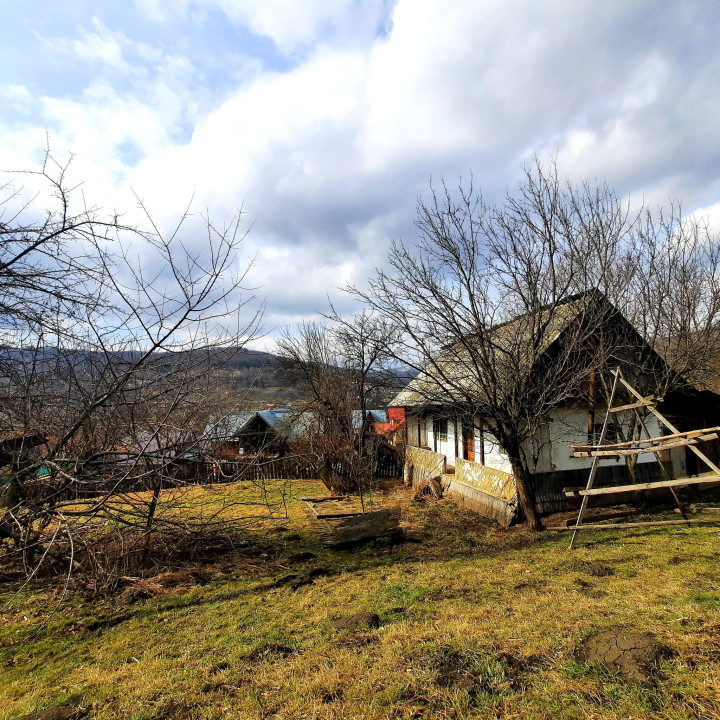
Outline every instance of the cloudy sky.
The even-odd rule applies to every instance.
[[[312,315],[345,282],[361,283],[384,259],[390,238],[412,239],[414,204],[431,177],[452,180],[471,171],[487,198],[499,197],[518,182],[523,166],[531,157],[557,155],[563,174],[606,180],[619,191],[659,204],[678,197],[686,208],[720,218],[720,5],[717,1],[621,0],[396,0],[130,0],[101,3],[88,0],[0,0],[0,169],[26,168],[40,159],[48,131],[55,152],[75,152],[74,173],[93,200],[106,208],[132,209],[131,188],[146,201],[160,223],[171,223],[194,193],[194,207],[221,220],[242,206],[254,224],[245,252],[259,257],[253,279],[267,299],[269,329]]]

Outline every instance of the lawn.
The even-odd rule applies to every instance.
[[[47,709],[77,709],[88,718],[487,718],[720,718],[720,531],[711,526],[586,533],[577,551],[568,552],[568,533],[529,534],[523,527],[504,530],[447,502],[413,504],[404,488],[388,489],[388,500],[401,503],[407,542],[391,546],[383,540],[352,551],[330,551],[319,548],[298,497],[328,493],[319,482],[293,483],[288,511],[250,531],[251,545],[201,562],[190,561],[100,598],[73,591],[48,619],[61,588],[50,581],[22,591],[3,612],[0,624],[0,708],[8,719]],[[579,661],[576,648],[592,633],[607,629],[625,629],[650,633],[670,650],[654,670],[652,684],[631,683],[600,665]],[[379,615],[380,626],[337,627],[337,621],[362,611]],[[12,598],[11,585],[0,585],[3,605]],[[295,590],[284,578],[308,575]],[[249,488],[227,487],[227,493],[251,496]]]

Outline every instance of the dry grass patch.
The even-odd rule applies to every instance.
[[[395,545],[380,541],[349,552],[320,549],[297,502],[288,503],[288,513],[256,530],[255,544],[193,567],[170,568],[145,580],[163,588],[157,595],[131,600],[123,595],[92,599],[74,594],[34,639],[30,637],[52,603],[52,592],[37,587],[23,594],[0,624],[0,640],[5,646],[0,663],[0,697],[9,718],[38,709],[68,704],[84,708],[89,718],[346,718],[613,718],[718,718],[720,664],[718,588],[719,532],[707,526],[637,533],[592,533],[575,553],[567,552],[567,538],[548,534],[533,536],[520,527],[505,531],[443,501],[425,507],[412,503],[402,488],[387,490],[403,507],[403,524],[411,542]],[[578,660],[577,647],[600,628],[649,633],[674,654],[658,662],[652,688],[629,683],[606,667]],[[337,621],[362,612],[379,615],[379,627],[337,628]],[[311,574],[317,567],[328,570],[295,589],[277,579]],[[295,495],[326,494],[321,484],[305,483]]]

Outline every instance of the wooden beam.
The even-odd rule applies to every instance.
[[[691,451],[705,462],[708,467],[714,472],[720,475],[720,468],[715,464],[703,453],[696,447],[690,446]],[[661,422],[673,433],[681,432],[673,425],[658,411],[651,406],[649,409],[657,418]],[[617,372],[620,377],[620,380],[630,393],[639,400],[644,399],[621,375],[619,366]]]
[[[657,401],[650,398],[645,398],[638,402],[612,408],[608,408],[608,412],[613,413],[621,412],[638,408],[645,407],[654,407]]]
[[[576,488],[565,488],[563,491],[566,497],[574,497],[644,491],[660,488],[678,487],[699,484],[713,484],[720,483],[720,475],[713,475],[711,476],[701,476],[677,479],[673,480],[607,487],[592,488],[588,489]]]
[[[720,512],[720,507],[706,507],[694,505],[689,505],[690,509],[693,514],[699,514],[705,512]],[[675,512],[679,512],[679,510],[675,508]]]
[[[569,497],[583,497],[576,524],[567,528],[551,528],[558,530],[572,529],[570,549],[574,548],[578,530],[583,529],[620,529],[666,525],[713,524],[720,520],[688,520],[683,506],[673,488],[689,485],[720,483],[720,468],[695,446],[700,442],[718,437],[717,427],[683,433],[671,424],[655,407],[655,402],[650,398],[643,398],[624,378],[620,366],[614,372],[615,377],[598,446],[586,446],[587,453],[573,453],[577,457],[594,457],[586,490],[567,488],[564,494]],[[695,478],[669,479],[667,472],[663,469],[664,481],[593,489],[594,477],[599,457],[612,457],[662,451],[682,446],[689,447],[715,474]],[[599,525],[595,523],[582,526],[583,516],[590,496],[650,490],[658,488],[668,488],[672,494],[684,519],[680,520],[658,521]],[[602,447],[610,413],[633,409],[647,436],[646,440],[631,441]],[[652,439],[638,410],[644,406],[675,435]],[[638,402],[612,409],[612,404],[618,379]]]
[[[572,455],[575,457],[608,457],[627,456],[648,453],[655,453],[679,447],[696,445],[698,442],[716,438],[716,435],[712,434],[689,439],[639,448],[616,449],[612,449],[610,445],[605,447],[609,449],[595,450],[587,452],[577,452]]]
[[[649,437],[645,439],[633,440],[610,444],[603,445],[602,449],[621,448],[643,443],[651,443],[660,442],[682,438],[694,438],[703,435],[710,435],[711,439],[720,435],[720,427],[708,428],[682,432],[655,437]],[[601,448],[597,445],[569,445],[573,450],[587,452]]]
[[[335,501],[353,499],[357,500],[357,496],[322,496],[318,497],[301,497],[300,500],[306,502],[318,503],[320,502]]]
[[[657,521],[639,522],[619,523],[595,524],[573,525],[569,527],[557,526],[546,527],[546,530],[561,531],[565,531],[570,530],[576,532],[580,530],[607,530],[657,526],[672,525],[703,525],[716,524],[720,523],[720,519],[706,519],[704,520],[677,520]]]
[[[598,457],[594,457],[592,463],[586,488],[589,491],[593,486],[595,477],[599,461]],[[608,407],[612,406],[613,401],[620,376],[620,366],[618,366],[615,375],[608,403]],[[581,502],[576,525],[580,525],[587,507],[588,501],[588,497],[584,496]],[[610,416],[610,414],[606,412],[599,440],[601,444],[604,442]],[[576,530],[571,537],[569,548],[571,550],[574,548],[577,536]]]
[[[621,517],[627,517],[640,514],[640,510],[634,508],[629,510],[612,510],[593,515],[591,521],[595,523],[601,521],[613,519]],[[564,522],[566,527],[574,527],[577,522],[573,519],[568,519]]]

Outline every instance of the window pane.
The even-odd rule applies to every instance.
[[[447,419],[433,419],[433,431],[438,441],[446,442],[448,438],[448,423]]]

